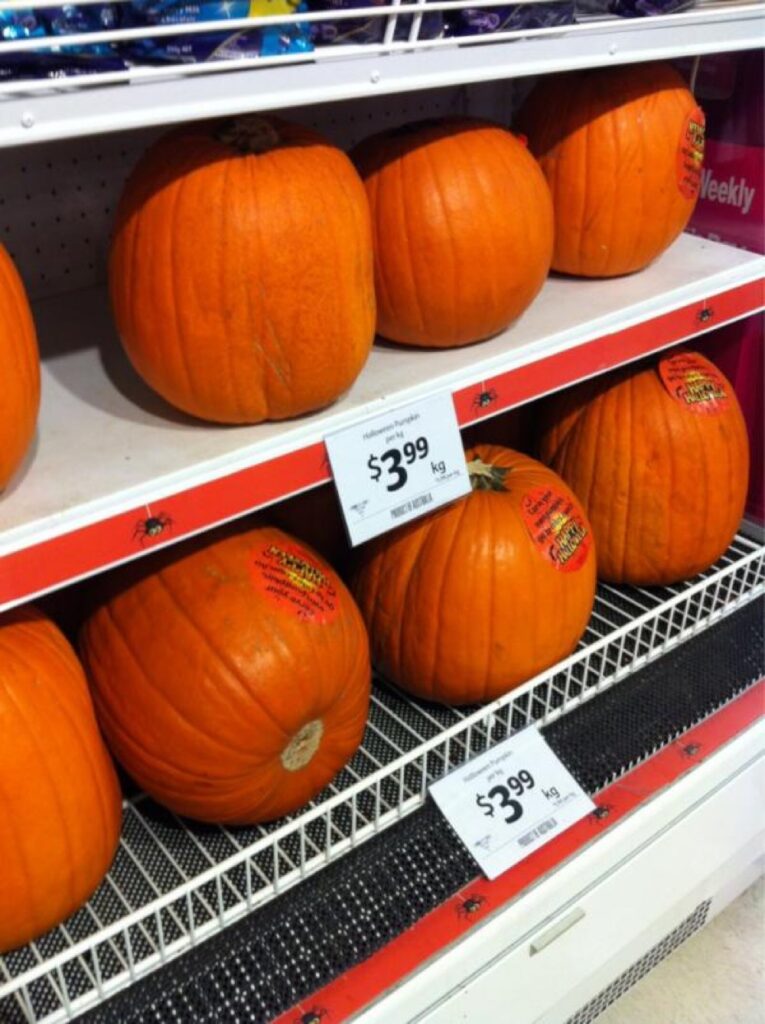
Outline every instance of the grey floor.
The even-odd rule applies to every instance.
[[[597,1024],[765,1024],[765,880],[761,880],[740,896],[698,933],[688,940],[597,1019]]]

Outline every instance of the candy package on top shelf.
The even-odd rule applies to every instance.
[[[574,23],[574,0],[560,0],[560,2],[536,3],[483,8],[479,7],[450,11],[446,15],[446,34],[453,36],[466,36],[547,28]]]
[[[225,31],[219,30],[183,35],[167,35],[152,38],[148,31],[146,37],[124,43],[123,51],[130,59],[140,63],[199,63],[216,60],[232,60],[310,51],[313,47],[307,24],[289,25],[270,24],[265,26]],[[199,0],[195,2],[180,0],[133,0],[124,5],[123,27],[146,27],[230,20],[259,16],[286,15],[305,10],[305,4],[297,0]]]
[[[98,43],[92,45],[70,46],[57,46],[44,49],[5,53],[0,52],[0,80],[51,78],[124,70],[127,66],[118,53],[116,45],[109,43]],[[120,26],[117,5],[105,3],[81,6],[63,5],[49,8],[0,11],[0,35],[4,41],[58,36],[116,29]]]
[[[577,20],[588,20],[594,17],[610,17],[614,16],[629,17],[635,17],[656,16],[676,13],[687,9],[695,5],[696,0],[575,0]]]
[[[311,24],[311,38],[316,46],[344,44],[381,44],[385,39],[389,16],[363,17],[320,21]],[[319,12],[349,10],[379,6],[389,6],[391,0],[307,0],[307,9]],[[421,40],[431,40],[444,35],[444,19],[441,12],[422,14],[416,39]],[[398,42],[409,40],[415,16],[403,14],[407,0],[402,0],[396,19],[392,40]]]

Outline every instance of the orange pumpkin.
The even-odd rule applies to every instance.
[[[0,621],[0,865],[0,952],[11,950],[38,937],[77,910],[100,883],[112,860],[119,840],[121,817],[120,791],[114,769],[99,733],[84,673],[70,645],[52,622],[31,607],[8,612]]]
[[[749,458],[746,425],[731,385],[714,365],[697,353],[676,351],[650,363],[626,368],[555,396],[543,407],[540,457],[565,479],[583,503],[592,524],[597,543],[599,575],[605,580],[642,585],[669,584],[696,574],[715,562],[729,545],[740,523],[747,491]]]
[[[273,524],[303,541],[325,558],[342,577],[345,572],[351,551],[334,483],[329,483],[283,501],[268,509],[268,518]]]
[[[555,270],[588,277],[608,277],[640,270],[657,257],[683,231],[693,212],[699,190],[704,146],[704,116],[679,73],[667,64],[655,63],[586,70],[542,78],[519,114],[518,125],[525,133],[551,188],[555,214],[555,248],[552,265]]]
[[[118,209],[109,270],[112,304],[123,345],[140,376],[169,402],[194,416],[225,423],[251,423],[294,416],[328,405],[350,386],[364,365],[373,341],[375,316],[369,211],[362,185],[348,158],[312,130],[273,118],[251,117],[222,122],[188,125],[166,135],[150,148],[130,177]]]
[[[562,481],[541,464],[510,449],[480,445],[466,454],[473,490],[467,497],[362,546],[353,588],[369,629],[373,660],[388,678],[416,696],[449,704],[467,704],[496,698],[570,654],[587,625],[595,594],[595,557],[590,528],[577,500]]]
[[[552,251],[552,210],[549,191],[538,166],[522,142],[499,126],[465,117],[421,122],[378,134],[362,142],[351,154],[364,179],[372,213],[379,334],[396,342],[429,347],[449,347],[481,341],[501,331],[521,314],[540,290],[549,270]]]
[[[35,328],[23,283],[6,249],[0,244],[0,377],[3,393],[0,403],[0,493],[4,490],[25,456],[34,435],[40,400],[40,370]]]
[[[126,582],[84,623],[80,646],[90,675],[98,717],[111,748],[124,767],[155,799],[178,813],[206,821],[252,823],[275,819],[303,805],[334,777],[356,750],[364,730],[370,693],[370,670],[367,638],[361,616],[343,583],[322,559],[276,528],[264,527],[199,542],[161,556],[154,569]]]

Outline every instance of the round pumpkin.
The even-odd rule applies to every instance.
[[[3,391],[0,407],[0,492],[4,490],[26,455],[34,434],[40,402],[40,370],[35,328],[23,283],[6,249],[0,244],[0,375]]]
[[[275,819],[302,806],[333,778],[358,748],[365,726],[370,693],[369,651],[364,624],[349,592],[326,562],[277,528],[263,527],[193,544],[161,556],[157,567],[123,583],[87,620],[81,634],[81,649],[91,680],[98,717],[113,753],[129,773],[151,796],[177,813],[206,821],[249,824]]]
[[[148,150],[128,181],[118,209],[109,267],[110,289],[116,322],[127,354],[143,379],[169,402],[196,417],[226,423],[251,423],[294,416],[328,405],[351,385],[366,361],[373,341],[375,316],[370,222],[364,189],[348,157],[310,129],[273,118],[250,116],[217,123],[192,124],[167,134]]]
[[[300,494],[279,503],[268,509],[268,518],[271,523],[303,541],[325,558],[341,576],[345,575],[351,551],[335,486],[331,482]]]
[[[740,523],[747,491],[749,459],[746,426],[733,389],[720,371],[706,358],[693,352],[675,351],[646,365],[631,366],[556,395],[543,407],[539,449],[541,458],[566,480],[582,502],[591,521],[597,544],[599,576],[609,581],[642,585],[670,584],[694,575],[715,562],[728,547]]]
[[[97,726],[85,676],[76,655],[57,627],[37,610],[29,607],[8,612],[0,621],[0,865],[0,953],[28,943],[62,921],[80,907],[100,883],[115,854],[121,825],[121,797],[116,775]]]
[[[460,705],[494,699],[569,655],[587,626],[595,595],[595,556],[590,527],[576,498],[562,481],[539,462],[506,448],[479,446],[465,453],[473,489],[467,497],[363,545],[352,585],[369,630],[373,661],[390,680],[419,698]]]
[[[369,137],[350,153],[364,180],[372,214],[379,333],[386,338],[406,344],[431,347],[450,347],[481,341],[503,330],[524,311],[539,291],[549,271],[553,240],[551,198],[540,169],[522,142],[499,126],[465,117],[419,122]]]
[[[696,204],[700,183],[704,144],[704,116],[680,74],[668,64],[654,63],[585,70],[542,78],[519,113],[518,125],[525,133],[551,188],[555,215],[555,248],[551,266],[557,271],[589,277],[607,277],[639,271],[662,253],[687,225]]]

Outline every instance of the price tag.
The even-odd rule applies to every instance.
[[[595,809],[595,805],[564,766],[535,727],[529,727],[468,762],[431,786],[434,800],[489,879],[495,878]]]
[[[326,437],[326,446],[351,543],[354,546],[431,511],[468,493],[470,486],[461,439],[451,394],[442,393],[376,416]]]

